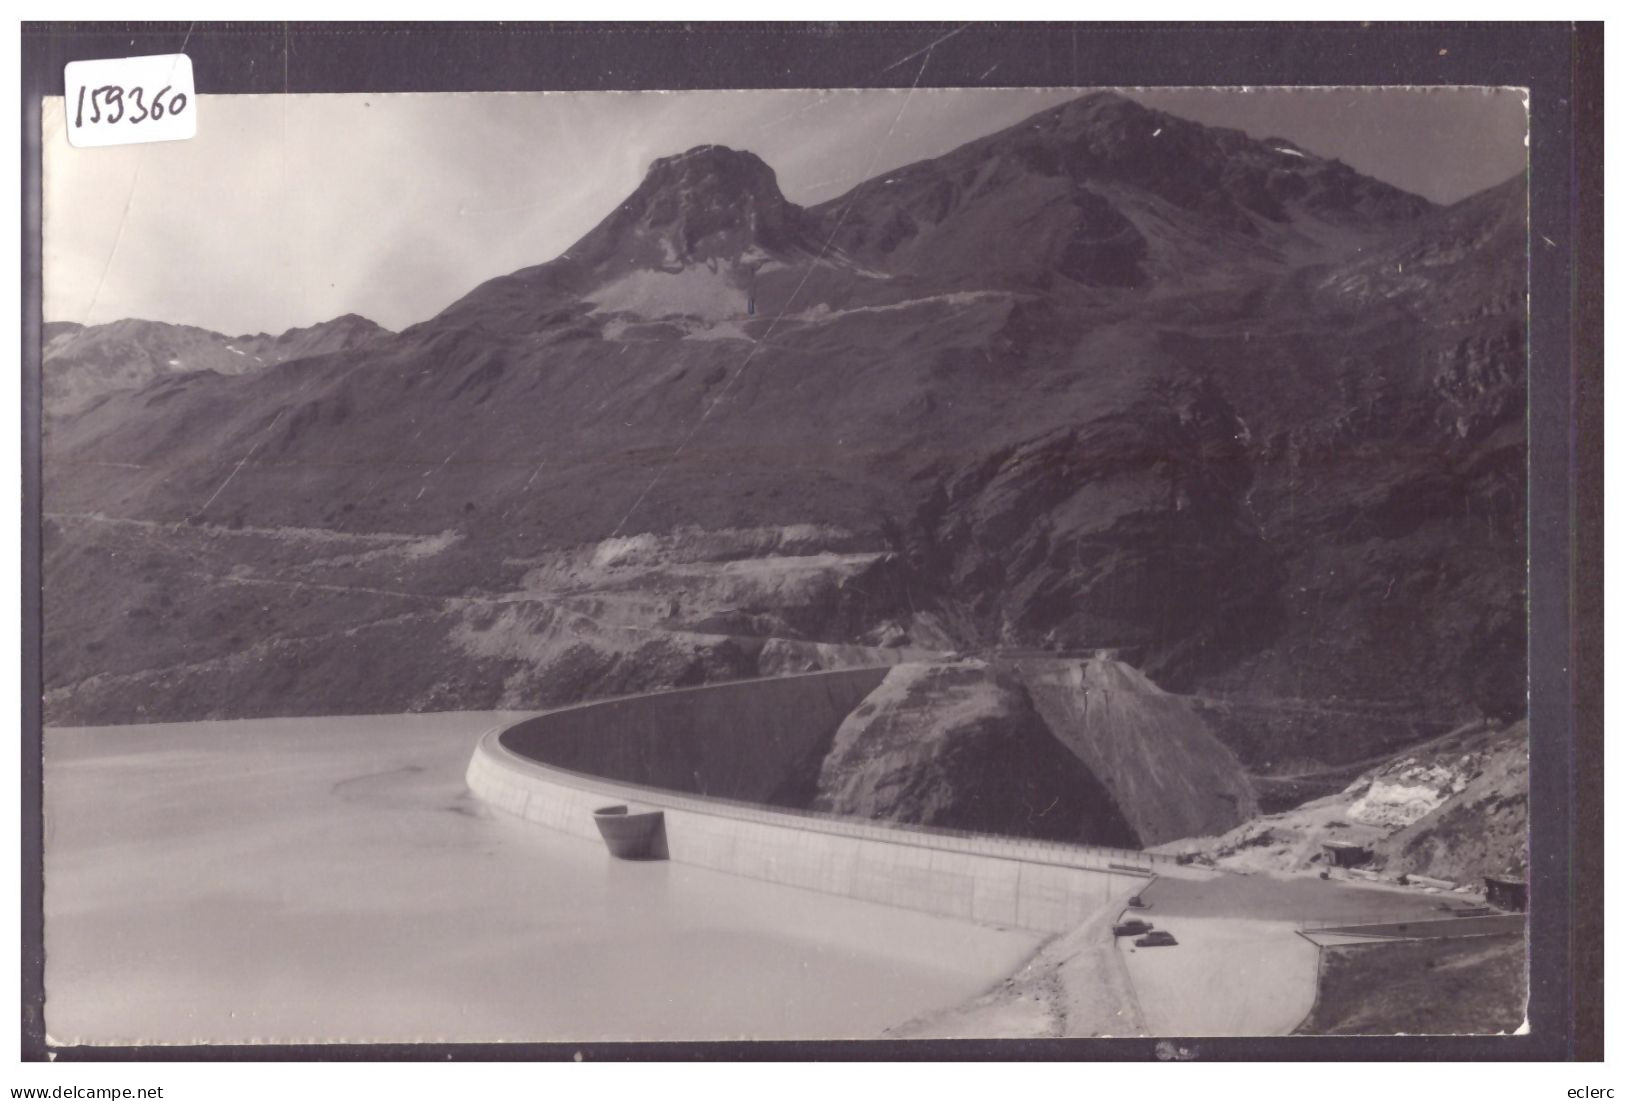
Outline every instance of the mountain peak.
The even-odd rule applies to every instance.
[[[673,183],[695,185],[708,184],[778,194],[778,187],[774,170],[754,153],[717,144],[706,144],[694,147],[682,153],[656,159],[651,165],[645,179],[645,185],[668,186]]]
[[[680,154],[655,160],[641,184],[601,229],[618,238],[617,252],[633,247],[637,261],[653,267],[673,268],[720,258],[737,258],[757,245],[771,253],[795,247],[800,210],[782,196],[774,170],[755,154],[719,145],[701,145]]]
[[[1061,105],[1057,112],[1063,120],[1100,123],[1106,121],[1149,118],[1159,113],[1127,96],[1113,91],[1097,91],[1079,97]]]
[[[1115,92],[1095,92],[1060,105],[993,138],[1030,145],[1054,143],[1066,172],[1078,179],[1124,181],[1184,208],[1199,211],[1223,227],[1253,236],[1252,219],[1280,222],[1293,220],[1295,209],[1323,220],[1391,223],[1411,220],[1433,208],[1426,200],[1360,174],[1335,159],[1326,159],[1285,138],[1256,139],[1241,130],[1202,124],[1148,106]]]
[[[381,328],[377,323],[363,315],[353,312],[347,312],[336,317],[325,323],[330,327],[340,327]]]

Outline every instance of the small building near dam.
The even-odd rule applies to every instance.
[[[1370,848],[1349,842],[1327,841],[1322,844],[1326,864],[1331,867],[1357,867],[1365,865],[1371,861],[1373,854]]]
[[[1521,878],[1494,876],[1484,876],[1486,901],[1500,910],[1521,912],[1526,911],[1528,902],[1527,881]]]

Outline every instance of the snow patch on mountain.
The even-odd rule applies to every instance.
[[[745,316],[748,311],[748,293],[739,285],[743,280],[735,265],[713,263],[705,265],[687,267],[675,272],[643,269],[635,270],[603,287],[593,295],[594,313],[629,314],[639,318],[656,319],[677,316],[717,321]]]
[[[1364,785],[1366,791],[1348,807],[1347,816],[1355,822],[1392,828],[1402,827],[1419,820],[1464,788],[1470,773],[1448,764],[1400,764],[1394,772],[1362,779],[1350,788],[1351,792]]]

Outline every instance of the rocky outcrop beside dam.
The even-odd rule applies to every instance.
[[[1014,663],[1037,712],[1057,739],[1103,782],[1142,845],[1149,846],[1184,837],[1223,832],[1257,815],[1258,805],[1251,783],[1236,756],[1218,739],[1187,697],[1167,692],[1133,666],[1103,654],[1084,660],[1025,659]]]
[[[947,665],[905,664],[893,668],[884,681],[840,724],[820,771],[814,809],[852,816],[1005,834],[1117,846],[1136,845],[1136,836],[1103,782],[1047,728],[1020,681],[979,661]]]

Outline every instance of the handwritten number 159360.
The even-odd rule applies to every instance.
[[[76,128],[84,125],[87,102],[90,110],[90,123],[95,124],[105,121],[111,124],[127,121],[132,124],[161,119],[167,114],[177,114],[186,108],[188,100],[184,92],[176,92],[166,97],[171,89],[167,85],[149,97],[141,86],[127,88],[117,85],[105,85],[94,89],[80,86],[74,124]]]

